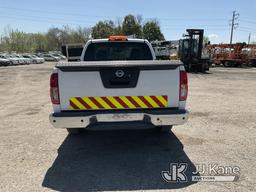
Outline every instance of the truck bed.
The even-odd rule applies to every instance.
[[[86,62],[60,62],[56,64],[59,78],[60,103],[61,111],[76,110],[101,110],[124,109],[137,109],[158,108],[179,107],[179,75],[180,70],[179,66],[183,66],[180,61],[167,61],[145,60],[141,61],[108,61]]]

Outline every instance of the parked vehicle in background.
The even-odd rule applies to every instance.
[[[25,58],[31,59],[33,61],[31,62],[35,64],[44,63],[45,59],[44,61],[44,58],[36,57],[38,56],[25,54],[22,56]]]
[[[171,57],[171,55],[177,54],[178,41],[152,41],[151,44],[153,48],[157,59],[162,60],[169,60]]]
[[[0,66],[7,66],[11,65],[11,61],[7,59],[1,58],[0,59]]]
[[[245,46],[246,47],[242,49],[242,53],[245,54],[246,54],[247,62],[248,66],[251,66],[256,67],[256,45],[254,44],[248,44]]]
[[[9,56],[9,57],[18,61],[18,64],[22,65],[26,64],[26,61],[24,59],[20,58],[13,54],[11,54],[7,56]]]
[[[187,74],[183,65],[180,61],[156,60],[155,54],[151,45],[147,40],[141,39],[129,39],[125,36],[112,36],[107,39],[98,39],[88,41],[83,50],[81,57],[81,62],[61,62],[56,64],[50,79],[50,94],[53,107],[54,113],[50,114],[50,123],[57,128],[67,128],[69,133],[77,133],[82,129],[95,122],[121,122],[125,123],[135,121],[154,124],[161,131],[167,132],[175,125],[184,124],[188,118],[188,112],[185,108],[188,91],[188,85]]]
[[[0,58],[9,60],[11,63],[11,65],[16,65],[20,64],[20,62],[18,58],[15,58],[10,56],[6,54],[2,54],[1,56],[0,54]]]
[[[31,64],[33,62],[32,59],[28,58],[26,58],[21,55],[15,54],[17,55],[13,55],[15,56],[24,62],[24,64]]]
[[[241,50],[243,50],[243,48],[246,48],[246,44],[244,43],[237,43],[235,44],[217,44],[209,45],[208,48],[210,51],[212,55],[211,57],[212,63],[217,65],[221,64],[225,67],[237,67],[243,65],[247,65],[247,54]]]
[[[37,57],[41,58],[45,58],[42,56],[45,56],[43,55],[48,53],[35,53],[34,55]]]
[[[80,61],[80,59],[84,46],[84,44],[66,44],[61,47],[62,51],[62,54],[66,57],[68,61]]]
[[[33,59],[34,57],[38,62],[39,63],[44,63],[45,61],[46,60],[42,57],[40,57],[36,55],[31,55]]]
[[[53,56],[61,58],[59,59],[61,60],[66,60],[66,57],[64,55],[55,53],[52,53]]]
[[[30,55],[22,55],[24,58],[29,59],[33,62],[30,63],[38,63],[36,59],[32,58],[32,56]]]
[[[43,54],[43,59],[44,57],[45,61],[52,61],[56,62],[60,61],[60,58],[52,55],[53,54]]]

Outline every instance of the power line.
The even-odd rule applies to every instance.
[[[60,12],[50,11],[40,10],[32,9],[16,8],[8,7],[0,6],[0,9],[7,9],[11,10],[24,11],[34,12],[38,13],[49,14],[67,15],[78,16],[93,17],[96,18],[106,18],[106,16],[100,16],[92,15],[78,14],[69,12],[69,13]]]
[[[55,21],[59,22],[59,21],[63,22],[67,22],[67,19],[58,18],[52,17],[38,16],[32,15],[14,14],[12,13],[7,15],[5,14],[1,15],[1,17],[7,17],[11,16],[18,17],[24,17],[30,19],[30,18],[34,19],[36,18],[45,20],[46,18],[48,22],[49,21]],[[87,23],[95,23],[98,21],[96,20],[82,20],[72,19],[71,23],[75,23],[74,22],[82,24]],[[226,27],[223,25],[207,24],[207,26],[220,27]],[[169,25],[172,26],[181,26],[181,25]],[[182,25],[182,27],[183,26],[185,25]],[[167,26],[166,24],[165,26]]]
[[[5,9],[21,11],[30,12],[40,13],[47,14],[54,14],[63,15],[68,16],[66,15],[73,16],[78,16],[89,17],[96,18],[111,19],[111,17],[100,15],[90,15],[80,14],[69,12],[70,13],[62,12],[50,11],[40,10],[32,9],[16,8],[10,7],[0,6],[0,9]],[[194,22],[201,21],[209,21],[207,22],[214,21],[222,21],[227,19],[225,18],[193,18],[189,17],[191,18],[158,18],[156,19],[171,21],[196,21]],[[155,19],[157,18],[143,18],[146,20],[150,20]]]
[[[30,19],[38,19],[39,21],[42,20],[46,20],[50,22],[54,21],[59,22],[70,22],[66,19],[56,18],[53,17],[37,16],[32,15],[34,16],[25,15],[15,14],[16,15],[12,14],[8,14],[10,15],[1,15],[1,17],[8,17],[10,16],[18,18],[22,17]],[[84,20],[80,20],[72,19],[72,22],[70,23],[81,23],[79,24],[86,23],[95,23],[95,21]]]
[[[98,21],[79,20],[74,20],[70,21],[58,18],[41,16],[32,16],[16,14],[10,15],[1,15],[1,12],[0,14],[2,18],[5,18],[21,20],[23,21],[23,20],[36,22],[37,21],[41,22],[45,22],[53,24],[63,24],[78,25],[82,25],[87,23],[94,24]],[[220,25],[208,24],[206,25],[200,25],[199,29],[200,28],[205,28],[209,27],[214,28],[222,28],[226,26],[224,25]],[[186,24],[182,25],[170,25],[162,24],[161,27],[162,28],[163,26],[172,28],[173,27],[177,28],[178,27],[182,27],[182,28],[190,26],[191,25]],[[197,26],[199,26],[198,24]]]
[[[240,27],[240,28],[249,30],[253,30],[256,31],[256,29],[255,28],[245,27]]]
[[[239,28],[238,31],[243,32],[247,32],[247,33],[251,31],[249,30]]]
[[[23,18],[12,16],[5,16],[2,18],[6,18],[14,20],[29,21],[39,23],[37,22],[41,22],[51,24],[55,24],[70,25],[81,25],[81,23],[74,23],[66,22],[62,22],[54,21],[53,23],[53,20],[39,19],[27,18]]]
[[[256,22],[253,21],[240,19],[240,21],[244,21],[243,22],[252,24],[256,24]]]
[[[183,30],[188,28],[192,28],[193,27],[189,27],[183,26],[185,27],[161,27],[162,30],[170,30],[183,29]],[[204,29],[209,30],[231,30],[227,27],[225,28],[221,28],[207,27],[203,27]],[[203,28],[201,27],[196,27],[199,28]]]
[[[64,22],[53,20],[37,18],[33,18],[24,16],[22,17],[8,16],[4,15],[6,16],[2,16],[0,17],[14,20],[29,21],[39,23],[37,22],[42,22],[50,24],[59,24],[66,25],[64,24],[73,25],[81,25],[86,23],[80,23],[68,22]],[[182,29],[189,28],[189,26],[181,25],[161,25],[161,29],[166,29],[164,30],[173,29]],[[207,26],[202,26],[197,28],[201,28],[212,29],[219,30],[226,30],[229,28],[223,28],[226,26],[222,25],[209,25]],[[88,24],[87,27],[89,27]]]
[[[170,21],[205,21],[203,22],[208,21],[224,21],[227,19],[223,18],[212,18],[214,19],[210,18],[193,18],[189,17],[191,18],[158,18],[158,19]],[[153,18],[146,18],[150,20],[155,19]]]
[[[51,17],[36,17],[38,16],[33,17],[25,15],[14,15],[16,16],[10,15],[2,15],[0,14],[2,18],[8,18],[12,19],[32,21],[45,22],[53,24],[63,24],[80,25],[88,23],[94,24],[98,21],[89,21],[75,20],[72,22],[66,21],[68,20],[59,19],[55,19]],[[215,25],[207,24],[207,25],[200,26],[204,28],[210,27],[213,28],[222,28],[226,26],[224,25]],[[161,29],[163,26],[165,27],[170,28],[185,27],[190,25],[161,25]]]
[[[187,27],[191,26],[193,28],[199,28],[212,27],[221,28],[225,28],[228,26],[224,25],[218,25],[204,24],[196,24],[198,25],[192,24],[194,25],[190,24],[176,25],[171,25],[161,24],[161,28],[163,26],[172,28],[173,27],[183,27],[187,26]]]

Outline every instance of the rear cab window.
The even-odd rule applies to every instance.
[[[127,60],[153,60],[153,57],[151,51],[149,47],[146,43],[132,42],[95,42],[97,43],[93,43],[89,44],[85,52],[84,57],[84,61],[108,61]]]

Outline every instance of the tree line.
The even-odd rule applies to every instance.
[[[164,36],[160,28],[159,22],[156,20],[151,20],[144,22],[141,16],[128,15],[121,19],[116,22],[110,20],[100,21],[96,23],[93,27],[89,28],[85,27],[81,27],[73,28],[69,26],[64,26],[60,28],[56,27],[49,28],[46,33],[27,33],[22,31],[16,30],[11,29],[10,27],[6,27],[4,33],[1,37],[0,42],[0,52],[5,51],[12,52],[10,51],[21,52],[42,52],[47,51],[60,50],[61,45],[71,43],[84,43],[93,37],[94,39],[101,38],[107,38],[111,35],[124,35],[137,38],[144,38],[150,41],[159,40],[164,40]]]

